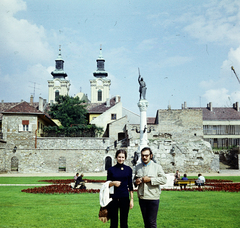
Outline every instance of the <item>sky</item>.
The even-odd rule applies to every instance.
[[[62,56],[64,60],[64,70],[68,75],[71,85],[69,95],[73,96],[81,91],[90,97],[90,79],[94,79],[93,74],[97,67],[96,60],[99,55],[100,44],[102,48],[102,53],[105,60],[105,68],[111,81],[110,96],[120,95],[123,106],[133,112],[140,114],[137,105],[139,99],[138,68],[147,86],[147,93],[146,98],[149,103],[146,116],[155,117],[158,109],[167,109],[169,105],[173,109],[181,109],[181,105],[186,101],[187,107],[206,107],[208,103],[212,102],[213,107],[232,107],[233,103],[240,101],[240,85],[231,68],[232,65],[240,78],[240,0],[226,0],[168,0],[150,1],[138,0],[70,0],[0,0],[0,100],[5,102],[30,101],[30,96],[34,94],[34,101],[38,101],[40,96],[48,100],[48,80],[52,79],[51,73],[55,68],[55,60],[58,55],[60,44]]]

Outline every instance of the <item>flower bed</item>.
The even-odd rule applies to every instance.
[[[72,186],[65,184],[57,184],[59,185],[54,185],[39,187],[24,189],[23,188],[22,192],[30,193],[34,193],[53,194],[60,194],[77,193],[99,193],[100,190],[92,189],[74,189],[70,187]]]
[[[206,184],[200,188],[196,187],[197,188],[187,188],[183,190],[185,191],[217,191],[234,192],[239,192],[240,190],[240,183],[232,183],[224,184],[212,183],[210,184]],[[182,190],[178,188],[173,188],[175,189],[162,189],[162,191],[182,191]]]
[[[233,181],[229,180],[208,179],[207,179],[206,180],[205,185],[199,188],[200,187],[191,188],[187,188],[183,190],[186,191],[217,191],[234,192],[239,192],[240,190],[240,183],[233,183]],[[164,191],[181,191],[181,189],[180,189],[174,188],[176,189],[161,189]]]
[[[91,189],[75,189],[71,188],[70,183],[74,182],[74,180],[72,179],[68,179],[64,180],[41,180],[39,181],[46,182],[50,182],[55,184],[47,186],[40,187],[30,188],[22,190],[22,192],[31,193],[55,194],[59,194],[80,193],[99,193],[100,191],[101,190]],[[240,183],[234,183],[230,180],[219,180],[207,179],[205,185],[200,188],[196,187],[197,188],[187,188],[183,190],[186,191],[218,191],[235,192],[239,192],[240,190]],[[84,179],[85,181],[94,183],[101,183],[106,181],[104,180],[94,180]],[[180,191],[182,190],[177,188],[174,188],[170,189],[161,189],[164,191]]]
[[[222,183],[223,182],[227,183],[228,182],[234,182],[232,180],[228,180],[214,179],[206,179],[206,183],[213,183],[214,181],[214,183],[218,182]]]

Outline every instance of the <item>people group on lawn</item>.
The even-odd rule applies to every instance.
[[[80,189],[86,189],[85,181],[82,179],[84,175],[83,172],[80,176],[79,173],[76,173],[75,177],[74,175],[74,183],[75,181],[73,189],[79,188]]]
[[[187,175],[188,174],[184,174],[184,175],[181,179],[181,173],[180,175],[179,170],[176,170],[176,173],[174,175],[174,186],[179,186],[178,181],[181,180],[186,180],[184,181],[188,180]],[[199,187],[199,189],[202,185],[203,187],[205,183],[205,178],[202,174],[198,174],[198,178],[195,182],[195,185]],[[181,191],[183,186],[185,190],[187,185],[188,184],[180,184]]]
[[[127,157],[127,152],[122,149],[116,151],[115,157],[117,161],[117,164],[107,170],[107,182],[102,187],[100,191],[100,202],[101,208],[99,214],[99,219],[104,222],[107,222],[110,218],[110,228],[118,228],[119,213],[120,211],[120,228],[128,228],[128,218],[129,210],[134,207],[133,195],[133,187],[134,185],[137,189],[138,200],[145,228],[150,228],[157,227],[157,216],[159,207],[161,190],[160,185],[166,184],[167,178],[161,166],[153,161],[153,154],[151,148],[146,147],[141,150],[141,161],[135,168],[134,174],[132,168],[124,164]],[[186,173],[182,178],[178,170],[177,170],[174,176],[174,182],[178,180],[188,180]],[[199,175],[199,179],[205,179],[200,173]],[[187,188],[185,184],[179,187]]]
[[[99,214],[99,219],[105,223],[110,218],[110,228],[118,228],[118,214],[120,210],[120,228],[128,228],[128,211],[134,207],[133,194],[133,184],[137,189],[138,199],[145,227],[157,227],[157,217],[160,199],[161,190],[160,185],[164,185],[167,181],[167,178],[160,164],[158,164],[152,161],[153,157],[152,150],[148,147],[146,147],[141,150],[141,163],[136,166],[135,169],[134,176],[131,168],[123,163],[127,157],[127,154],[125,150],[118,150],[115,156],[117,163],[116,165],[108,169],[107,174],[107,181],[100,190],[100,202],[101,208]],[[102,212],[100,217],[101,210],[105,209],[107,208],[108,213],[103,217]],[[103,207],[105,202],[107,202],[106,207]]]

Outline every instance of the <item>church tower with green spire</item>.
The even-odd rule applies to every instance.
[[[111,81],[110,79],[107,79],[108,74],[105,70],[105,60],[102,55],[102,49],[100,46],[100,52],[99,56],[96,61],[97,63],[97,70],[93,72],[93,77],[94,75],[95,79],[90,80],[91,92],[91,103],[102,103],[107,101],[108,98],[109,100],[109,93],[110,89]]]
[[[64,61],[61,54],[61,46],[59,46],[59,54],[56,60],[55,61],[55,70],[51,72],[51,74],[53,77],[53,79],[52,80],[48,80],[49,95],[48,96],[48,102],[51,104],[56,102],[56,98],[60,95],[64,95],[62,96],[68,95],[70,87],[70,81],[66,79],[68,73],[64,72]]]

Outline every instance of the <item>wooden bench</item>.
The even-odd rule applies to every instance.
[[[175,184],[180,186],[182,188],[183,185],[185,189],[186,187],[186,185],[195,185],[195,181],[197,180],[193,179],[190,179],[188,180],[177,180],[175,183]]]

